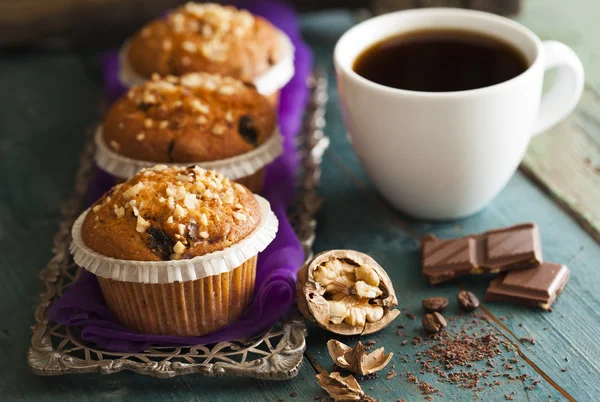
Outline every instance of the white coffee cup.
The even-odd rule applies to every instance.
[[[370,19],[355,26],[342,35],[335,48],[334,58],[344,118],[352,145],[377,188],[392,205],[413,216],[428,219],[454,219],[468,216],[477,212],[490,202],[507,183],[519,165],[531,137],[555,125],[572,111],[581,95],[584,83],[583,67],[577,55],[566,45],[553,41],[541,41],[533,32],[512,20],[484,12],[456,9],[430,8],[391,13]],[[430,28],[455,28],[487,34],[514,45],[528,60],[529,68],[519,76],[499,84],[478,89],[453,92],[422,92],[397,89],[377,84],[362,77],[352,70],[358,55],[371,45],[396,34]],[[551,89],[542,97],[543,76],[546,70],[557,68],[556,79]]]

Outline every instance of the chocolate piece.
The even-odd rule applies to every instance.
[[[496,301],[511,302],[533,306],[538,306],[545,310],[549,310],[557,295],[562,291],[568,280],[570,275],[570,271],[566,266],[548,262],[542,264],[537,267],[529,269],[510,272],[492,280],[485,294],[484,301]]]
[[[541,241],[538,227],[533,223],[526,223],[505,228],[488,231],[478,235],[470,235],[462,238],[450,240],[442,240],[432,235],[428,235],[422,239],[422,271],[429,282],[433,284],[442,282],[455,277],[473,274],[492,273],[498,273],[515,269],[528,268],[539,265],[542,261]]]

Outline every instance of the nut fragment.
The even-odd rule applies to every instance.
[[[397,317],[400,313],[397,309],[397,301],[391,281],[383,269],[370,256],[351,250],[333,250],[316,255],[299,273],[298,282],[298,307],[305,317],[317,323],[320,327],[337,334],[348,335],[369,334],[381,330]]]
[[[394,353],[385,354],[383,347],[376,350],[371,353],[367,354],[364,347],[360,341],[352,348],[334,339],[328,341],[327,345],[328,351],[334,363],[340,367],[356,374],[360,376],[364,376],[378,371],[382,369],[388,364]]]
[[[430,297],[422,300],[422,306],[426,311],[431,312],[438,312],[442,311],[447,307],[449,302],[447,298],[443,297]]]
[[[437,312],[433,312],[425,315],[422,319],[422,324],[424,328],[427,332],[433,333],[437,333],[441,331],[446,328],[447,324],[446,320],[441,314]]]
[[[329,395],[336,402],[361,401],[366,395],[354,377],[350,375],[346,377],[342,377],[339,373],[334,372],[329,375],[319,374],[316,376],[319,384]]]
[[[472,293],[465,290],[461,290],[457,295],[457,299],[461,307],[469,312],[478,308],[480,303],[477,297]]]

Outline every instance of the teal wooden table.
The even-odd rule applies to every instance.
[[[441,237],[453,237],[525,221],[535,221],[541,228],[545,258],[568,265],[573,274],[551,313],[505,304],[485,304],[483,310],[490,318],[483,331],[493,330],[512,349],[503,354],[512,363],[512,378],[527,374],[524,380],[502,377],[499,385],[479,392],[439,382],[430,374],[421,375],[445,395],[432,394],[433,400],[565,400],[600,401],[600,248],[597,242],[600,217],[600,123],[597,119],[600,87],[599,27],[596,20],[600,7],[591,1],[543,0],[528,0],[520,20],[544,38],[564,41],[579,53],[587,70],[587,89],[579,108],[565,123],[534,140],[521,168],[494,202],[477,216],[457,222],[429,223],[413,220],[392,210],[379,198],[346,139],[336,93],[331,62],[332,47],[341,33],[357,21],[345,11],[303,16],[304,35],[317,53],[317,66],[330,74],[330,99],[327,115],[327,132],[332,144],[324,159],[321,194],[326,202],[319,214],[316,252],[333,248],[353,248],[370,254],[386,269],[394,283],[403,314],[389,328],[365,338],[395,353],[391,363],[398,375],[387,379],[390,366],[378,377],[360,383],[371,396],[384,401],[425,399],[417,384],[407,381],[407,372],[419,373],[420,365],[414,358],[421,347],[401,342],[422,334],[419,320],[411,320],[409,312],[419,316],[421,299],[438,294],[453,299],[462,286],[482,297],[488,281],[468,279],[435,287],[426,284],[419,272],[418,236],[430,231]],[[70,191],[86,129],[98,116],[98,107],[102,99],[102,83],[94,53],[23,51],[0,55],[0,271],[0,401],[168,400],[189,401],[310,401],[324,394],[315,381],[315,373],[333,370],[325,345],[331,335],[309,325],[308,347],[301,373],[291,381],[277,382],[192,376],[161,380],[128,373],[49,377],[38,377],[28,373],[26,359],[34,310],[42,286],[36,274],[47,262],[62,200]],[[535,337],[535,346],[520,340],[524,337]],[[458,311],[452,307],[447,315],[454,316]],[[400,324],[404,335],[396,334]]]

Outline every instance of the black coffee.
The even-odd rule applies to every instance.
[[[490,86],[512,79],[525,71],[528,67],[528,62],[520,51],[511,45],[497,38],[474,32],[450,29],[414,31],[384,39],[363,51],[356,60],[353,67],[354,71],[366,79],[385,86],[407,90],[431,92],[443,92],[469,90]]]

